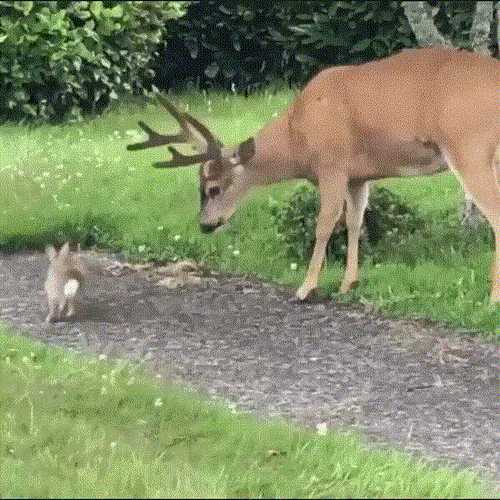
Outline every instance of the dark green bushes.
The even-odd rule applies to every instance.
[[[416,209],[405,204],[400,197],[388,189],[380,187],[376,187],[371,190],[368,209],[365,214],[365,233],[361,240],[362,255],[369,255],[376,256],[382,246],[382,254],[387,247],[403,245],[407,237],[425,225],[425,221]],[[285,254],[289,257],[302,261],[309,259],[312,253],[315,237],[316,221],[320,205],[320,199],[317,190],[309,184],[299,184],[288,198],[283,203],[271,202],[271,214],[278,238],[282,242]],[[347,238],[345,229],[333,234],[327,248],[327,257],[331,259],[344,259],[346,252]]]
[[[394,50],[415,45],[415,40],[399,2],[390,2],[294,1],[272,2],[255,1],[221,2],[209,0],[191,3],[185,16],[173,24],[169,31],[167,48],[158,62],[156,85],[164,88],[184,84],[188,81],[203,87],[214,86],[249,91],[258,88],[278,79],[301,84],[309,79],[312,74],[325,65],[355,63],[390,54]]]

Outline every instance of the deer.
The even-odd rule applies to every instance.
[[[432,175],[447,169],[452,171],[480,209],[494,232],[495,252],[492,267],[491,303],[500,303],[500,190],[497,167],[500,161],[499,62],[492,57],[454,48],[429,47],[406,50],[382,59],[356,65],[330,67],[321,71],[306,84],[287,109],[260,129],[255,135],[233,146],[226,146],[203,124],[186,112],[180,111],[164,97],[158,96],[159,101],[180,125],[181,131],[172,135],[159,134],[140,120],[139,125],[147,135],[147,141],[127,145],[131,151],[166,145],[172,156],[170,160],[153,163],[156,168],[177,168],[199,164],[200,212],[199,216],[200,230],[206,233],[224,227],[251,188],[292,179],[305,179],[316,185],[320,195],[320,208],[316,223],[314,247],[305,278],[295,295],[299,302],[306,300],[317,287],[327,244],[338,220],[344,215],[348,240],[345,272],[339,291],[345,294],[358,284],[358,252],[360,233],[372,181],[383,178]],[[184,144],[195,146],[199,152],[185,156],[170,144]]]

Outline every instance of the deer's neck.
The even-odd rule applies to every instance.
[[[253,184],[262,185],[274,183],[298,177],[295,164],[292,157],[291,153],[287,114],[284,115],[266,125],[259,131],[255,137],[255,154],[249,162],[247,170],[251,173]]]

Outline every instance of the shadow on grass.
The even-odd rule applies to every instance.
[[[57,221],[52,225],[29,232],[22,228],[19,232],[13,232],[8,235],[4,235],[0,240],[0,250],[6,253],[12,253],[25,250],[43,250],[46,245],[52,244],[59,246],[68,241],[75,242],[79,242],[83,248],[98,246],[113,250],[118,250],[120,246],[118,226],[111,215],[101,216],[103,215],[87,214],[79,221],[69,220]]]

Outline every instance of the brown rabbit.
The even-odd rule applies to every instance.
[[[70,252],[69,242],[66,242],[58,252],[53,246],[47,246],[45,250],[50,262],[48,270],[47,278],[45,282],[45,289],[48,299],[49,312],[46,318],[46,322],[52,322],[61,319],[66,308],[66,317],[70,317],[74,315],[75,309],[75,298],[83,283],[85,271],[79,255],[80,248],[79,244],[77,253]]]

